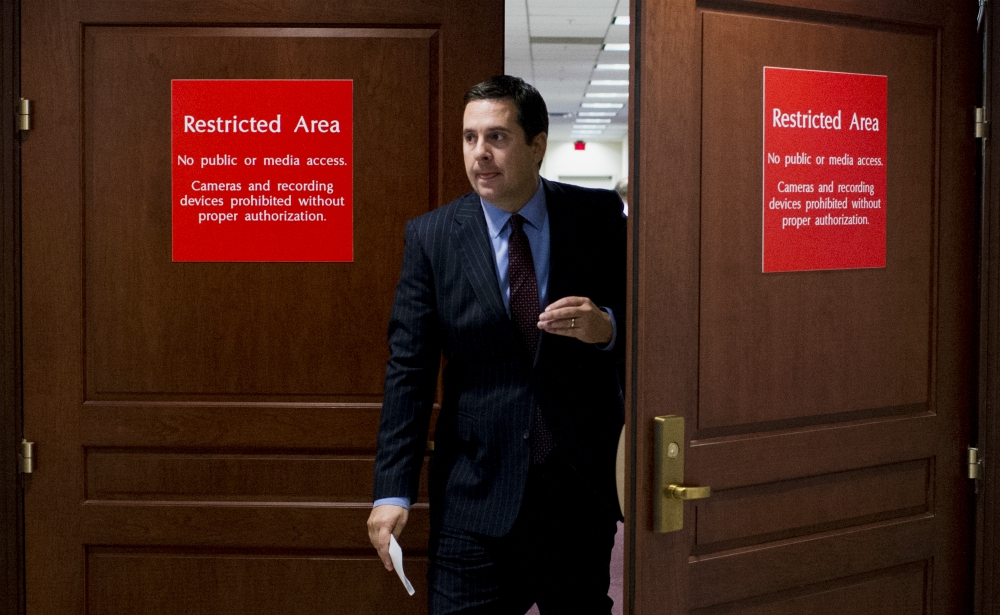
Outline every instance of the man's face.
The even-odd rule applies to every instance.
[[[509,100],[473,100],[465,108],[463,126],[464,160],[468,178],[474,190],[486,201],[506,211],[513,212],[519,211],[532,196],[537,188],[539,175],[538,166],[544,156],[547,137],[546,133],[537,134],[530,145],[525,142],[525,133],[517,122],[514,102]]]

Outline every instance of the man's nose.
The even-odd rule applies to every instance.
[[[489,158],[491,154],[488,147],[485,139],[481,138],[476,140],[477,141],[473,151],[476,158],[478,159]]]

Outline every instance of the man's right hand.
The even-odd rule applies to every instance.
[[[406,524],[408,517],[408,509],[398,506],[386,504],[373,508],[367,523],[368,531],[371,542],[376,549],[387,570],[394,570],[389,553],[390,534],[398,539]]]

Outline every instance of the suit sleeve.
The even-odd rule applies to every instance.
[[[434,291],[433,273],[415,225],[412,221],[407,225],[402,269],[391,314],[388,335],[390,358],[387,366],[375,464],[374,499],[390,497],[407,497],[411,503],[416,503],[420,470],[422,464],[441,356],[440,331]]]

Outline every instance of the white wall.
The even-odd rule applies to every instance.
[[[629,173],[628,170],[628,139],[627,134],[621,143],[621,159],[622,157],[621,171],[622,177],[628,178]]]
[[[575,150],[573,142],[549,141],[541,169],[541,175],[547,179],[591,187],[597,187],[613,189],[618,180],[622,178],[627,170],[627,157],[623,158],[624,144],[620,142],[608,142],[586,141],[586,150]]]

